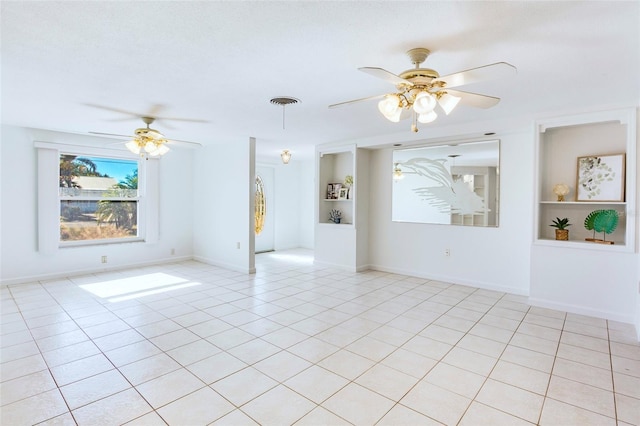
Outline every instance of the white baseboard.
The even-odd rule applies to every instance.
[[[367,265],[363,265],[356,267],[356,272],[362,272],[367,271],[372,269],[370,264],[369,266],[367,263]]]
[[[200,262],[226,269],[238,272],[249,274],[255,274],[256,272],[255,266],[252,268],[248,268],[241,266],[227,263],[218,261],[200,256],[194,256],[193,259]]]
[[[513,288],[475,280],[460,279],[459,277],[448,276],[442,275],[426,274],[420,271],[402,269],[400,268],[392,268],[381,265],[369,265],[369,269],[379,271],[414,277],[422,278],[430,280],[473,287],[523,296],[528,296],[528,292],[522,289]]]
[[[625,323],[634,324],[634,319],[632,315],[622,315],[616,312],[607,311],[596,309],[565,303],[561,303],[539,298],[529,297],[528,301],[530,305],[566,312],[582,315],[606,319]]]
[[[342,270],[350,272],[358,272],[356,268],[341,264],[338,264],[316,260],[314,258],[314,260],[313,264],[317,266],[333,268]]]
[[[9,285],[14,285],[55,280],[83,275],[129,269],[140,267],[159,265],[165,265],[168,263],[174,263],[189,260],[193,260],[193,256],[172,256],[169,258],[144,262],[138,262],[123,264],[104,266],[97,268],[91,268],[79,269],[62,272],[34,275],[2,280],[0,283],[0,287],[5,287]]]

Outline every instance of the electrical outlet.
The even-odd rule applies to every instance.
[[[102,256],[101,257],[101,263],[106,264],[107,262],[107,257],[108,256],[104,255]]]
[[[236,248],[239,249],[240,249],[240,242],[237,242],[236,244]]]
[[[448,248],[447,247],[444,251],[444,255],[447,257],[449,257],[451,253],[450,254],[450,249]]]
[[[171,252],[170,253],[171,255],[175,255],[175,249],[173,248],[171,248]]]

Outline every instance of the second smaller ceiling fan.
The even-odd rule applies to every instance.
[[[98,135],[122,137],[131,139],[124,145],[133,153],[142,156],[158,157],[163,155],[170,151],[169,145],[183,145],[193,147],[201,147],[202,144],[195,142],[184,141],[173,139],[169,139],[157,130],[149,127],[155,121],[155,117],[142,116],[141,119],[146,125],[146,127],[139,128],[134,131],[134,135],[123,135],[99,132],[89,132],[89,133]]]
[[[500,62],[451,74],[441,77],[436,70],[420,67],[431,52],[425,48],[414,48],[407,52],[415,68],[407,70],[397,75],[381,68],[373,67],[364,67],[359,70],[392,83],[396,86],[397,92],[373,96],[330,105],[330,109],[358,102],[383,98],[378,104],[379,110],[385,118],[393,122],[398,122],[402,119],[413,117],[412,131],[418,132],[418,123],[429,123],[437,119],[437,114],[434,110],[437,104],[447,115],[460,103],[479,108],[489,108],[496,105],[500,100],[496,97],[451,89],[461,86],[487,80],[510,76],[516,73],[516,68],[505,62]]]

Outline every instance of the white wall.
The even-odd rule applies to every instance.
[[[96,137],[29,129],[3,125],[1,129],[1,189],[0,198],[2,211],[0,237],[1,246],[0,281],[5,284],[66,276],[87,272],[184,259],[192,257],[192,196],[190,191],[185,191],[191,184],[192,151],[175,149],[160,160],[159,175],[160,186],[159,241],[153,244],[139,242],[94,246],[72,247],[54,250],[52,254],[45,255],[37,250],[37,166],[34,140],[100,147],[114,141]],[[102,255],[108,256],[108,264],[101,264]],[[56,216],[60,213],[57,209],[49,213]],[[173,247],[176,255],[170,254]]]
[[[255,181],[255,140],[251,139],[244,141],[236,141],[227,144],[207,146],[201,149],[195,159],[192,171],[193,184],[189,191],[194,195],[193,222],[193,247],[194,257],[198,260],[241,272],[251,273],[255,272],[254,255],[254,201],[253,197]]]
[[[356,216],[357,220],[356,227],[356,244],[357,250],[355,264],[358,271],[366,270],[369,266],[369,226],[370,208],[369,199],[371,191],[371,182],[369,166],[370,166],[370,150],[359,148],[357,152],[355,177],[356,175],[357,179],[355,183]]]
[[[637,214],[638,205],[635,206],[636,212],[635,218],[636,222],[636,245],[635,249],[636,275],[637,280],[635,283],[635,288],[634,290],[636,302],[635,313],[635,327],[639,342],[640,340],[640,253],[638,253],[638,245],[640,245],[640,214]],[[638,170],[640,163],[640,129],[636,128],[636,203],[640,203],[640,173]],[[640,108],[636,112],[636,126],[640,121]]]
[[[311,215],[311,222],[313,217],[313,210],[304,209],[305,204],[302,202],[309,198],[304,196],[305,192],[310,192],[313,187],[307,188],[303,187],[304,180],[301,176],[305,170],[305,164],[299,161],[292,159],[290,163],[286,165],[281,163],[275,166],[275,250],[282,250],[301,247],[301,231],[305,229],[303,225],[306,223],[304,214]]]
[[[314,249],[314,243],[315,237],[314,233],[315,229],[314,223],[315,217],[315,186],[316,188],[314,160],[306,160],[300,162],[298,166],[298,181],[299,185],[298,206],[299,218],[298,241],[299,247],[310,249]]]
[[[637,255],[632,253],[609,253],[597,250],[560,248],[544,246],[533,246],[532,255],[531,303],[555,309],[631,323],[635,320],[636,304],[635,295],[637,291]]]
[[[370,171],[369,264],[375,269],[526,295],[529,290],[530,268],[531,228],[533,221],[533,138],[529,130],[497,136],[501,141],[501,168],[500,211],[499,228],[490,228],[391,222],[392,179],[393,161],[391,148],[371,151]],[[450,250],[450,257],[444,257],[445,248]]]

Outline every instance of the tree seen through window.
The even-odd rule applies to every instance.
[[[70,154],[61,154],[60,159],[59,188],[60,204],[60,241],[78,241],[129,238],[138,237],[138,161],[96,157],[83,157]]]

